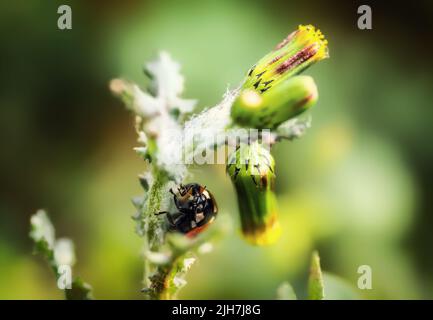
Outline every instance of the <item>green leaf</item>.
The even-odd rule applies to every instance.
[[[181,113],[186,113],[191,112],[196,102],[195,100],[190,100],[179,98],[184,89],[184,78],[180,72],[180,64],[173,60],[167,52],[160,52],[158,59],[154,61],[147,63],[145,67],[145,70],[152,80],[152,90],[157,98],[165,102],[165,105],[171,110],[176,109]]]
[[[30,221],[31,225],[30,237],[33,239],[37,246],[37,249],[40,249],[42,253],[48,254],[48,251],[52,251],[54,248],[55,236],[55,232],[54,228],[45,211],[43,210],[38,210],[37,213],[32,216]]]
[[[60,265],[67,265],[71,267],[75,264],[76,259],[75,255],[73,242],[69,239],[64,238],[58,239],[55,238],[55,230],[47,214],[44,210],[39,210],[30,219],[31,228],[30,233],[30,238],[35,242],[35,252],[41,254],[47,261],[58,279],[60,275],[58,271]],[[83,300],[93,299],[92,294],[92,287],[78,278],[75,278],[72,282],[72,289],[65,289],[65,295],[66,299]]]
[[[277,292],[276,296],[277,300],[297,300],[297,297],[292,286],[291,286],[289,282],[285,281],[277,288]]]
[[[72,285],[72,289],[65,290],[65,295],[67,300],[91,300],[93,299],[92,288],[89,284],[83,281],[79,278],[78,277],[73,280]]]
[[[69,239],[65,238],[60,238],[62,239],[58,239],[55,241],[54,252],[54,258],[56,265],[68,265],[72,267],[75,264],[76,260],[74,246],[73,242]]]
[[[355,287],[354,287],[349,283],[345,280],[335,275],[323,271],[323,278],[326,289],[326,300],[358,300],[362,298],[358,293]]]
[[[323,300],[325,296],[324,291],[324,283],[320,263],[320,258],[318,252],[314,250],[312,257],[310,268],[310,272],[308,284],[308,299],[313,300]]]
[[[293,140],[302,137],[305,133],[311,126],[311,116],[306,117],[298,117],[294,118],[282,123],[281,125],[277,127],[276,131],[278,140],[285,139],[289,140]]]
[[[47,261],[55,273],[57,273],[57,265],[54,258],[55,234],[54,228],[45,211],[43,210],[38,210],[30,219],[31,228],[29,236],[34,242],[34,252],[42,255]]]

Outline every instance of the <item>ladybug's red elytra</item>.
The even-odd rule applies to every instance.
[[[216,202],[212,194],[203,186],[197,183],[191,183],[184,185],[180,185],[176,194],[171,188],[169,193],[172,193],[174,202],[178,212],[174,213],[163,211],[156,213],[157,215],[166,214],[169,225],[171,231],[177,231],[182,233],[189,237],[193,237],[203,231],[209,224],[213,222],[217,214],[218,210]]]

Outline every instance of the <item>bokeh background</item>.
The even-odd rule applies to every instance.
[[[229,212],[233,222],[232,232],[216,243],[214,251],[201,257],[188,276],[189,283],[180,294],[180,298],[233,298],[272,299],[280,282],[290,281],[300,297],[304,296],[310,254],[314,248],[320,251],[323,269],[337,276],[328,287],[353,286],[356,295],[368,299],[433,299],[433,174],[432,121],[433,80],[431,50],[433,7],[428,1],[411,2],[404,5],[370,3],[373,11],[373,30],[359,31],[356,26],[358,3],[346,1],[136,1],[32,1],[6,2],[0,3],[0,136],[2,149],[0,159],[0,299],[60,299],[64,295],[56,288],[54,277],[41,258],[32,255],[32,245],[28,237],[30,215],[40,208],[47,208],[59,235],[70,237],[75,241],[78,258],[75,272],[92,284],[97,298],[140,299],[142,273],[141,240],[134,232],[132,196],[142,193],[136,177],[145,166],[132,149],[136,144],[132,117],[108,91],[108,81],[120,76],[146,85],[142,65],[163,48],[180,62],[186,79],[185,97],[199,99],[200,109],[217,103],[228,86],[236,86],[251,65],[300,24],[312,23],[320,28],[328,38],[331,58],[305,71],[316,79],[320,94],[319,104],[312,110],[313,126],[301,140],[278,144],[273,151],[277,161],[277,188],[284,234],[275,246],[264,248],[251,247],[239,237],[236,201],[232,187],[221,166],[195,168],[195,179],[207,185],[215,195],[222,211]],[[57,30],[57,9],[60,4],[70,4],[73,11],[73,30]],[[356,290],[358,266],[367,264],[373,269],[373,290]]]

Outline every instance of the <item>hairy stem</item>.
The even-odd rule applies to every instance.
[[[151,239],[155,239],[155,231],[159,222],[157,218],[155,217],[155,213],[160,211],[161,204],[162,200],[162,195],[165,190],[163,190],[165,183],[166,177],[164,173],[158,168],[156,166],[152,166],[152,171],[154,180],[149,190],[149,194],[144,216],[144,230],[145,230],[143,238],[144,238],[143,247],[145,254],[150,251],[155,249],[156,244],[154,240],[151,243]],[[143,283],[146,289],[151,287],[151,272],[152,274],[151,265],[149,259],[145,256],[144,260],[143,279]]]

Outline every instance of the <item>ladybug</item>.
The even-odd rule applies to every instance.
[[[201,232],[214,221],[218,211],[216,202],[212,194],[203,186],[197,183],[190,183],[185,185],[180,185],[176,194],[171,188],[169,193],[172,193],[174,202],[178,212],[174,213],[163,211],[157,213],[155,215],[166,214],[170,231],[177,231],[182,233],[189,237],[193,237]]]

